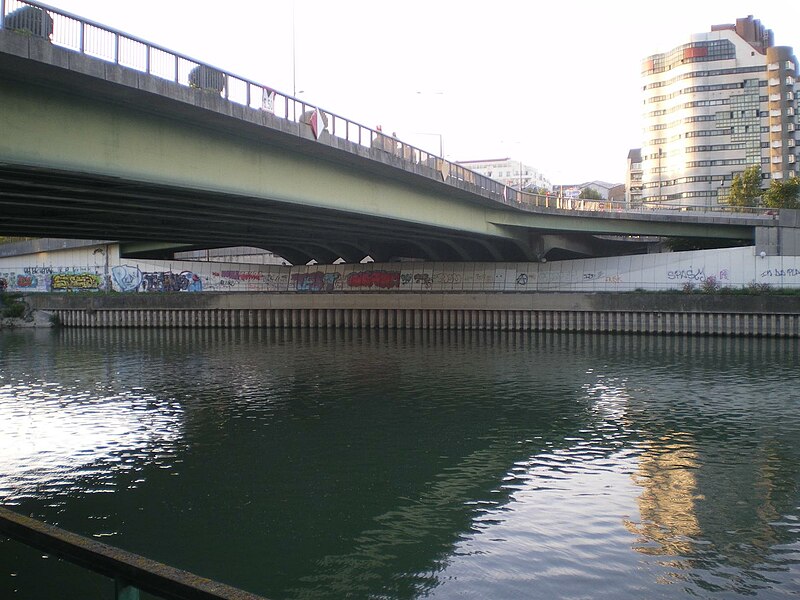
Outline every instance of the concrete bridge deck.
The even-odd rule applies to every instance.
[[[606,236],[678,236],[757,241],[757,231],[781,226],[778,215],[664,211],[632,212],[597,212],[558,209],[449,162],[392,139],[389,151],[379,133],[330,113],[319,113],[330,122],[322,132],[292,115],[307,113],[310,106],[287,96],[278,96],[285,108],[283,115],[254,106],[252,83],[227,73],[228,80],[247,83],[247,104],[127,66],[71,50],[43,38],[0,29],[0,130],[0,208],[3,212],[0,233],[31,236],[114,239],[149,243],[145,248],[247,245],[268,249],[297,264],[313,259],[326,263],[341,257],[352,263],[368,255],[378,260],[421,258],[432,260],[539,260],[545,257],[594,256],[642,252],[643,245]],[[762,233],[762,241],[771,253],[774,235]]]

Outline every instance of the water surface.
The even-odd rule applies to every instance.
[[[337,598],[782,598],[800,594],[800,404],[797,341],[781,340],[479,332],[71,330],[0,333],[0,501],[14,510],[149,557],[276,599]],[[0,542],[0,598],[109,597],[110,582],[5,539]]]

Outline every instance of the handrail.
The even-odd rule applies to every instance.
[[[193,574],[76,534],[0,507],[0,533],[6,536],[47,553],[52,554],[84,568],[114,579],[118,598],[138,598],[138,589],[168,600],[265,600],[263,597],[217,582]]]
[[[200,67],[216,75],[209,79],[220,86],[214,90],[227,100],[255,109],[265,110],[293,122],[309,124],[310,111],[319,111],[325,129],[332,135],[359,145],[383,150],[403,161],[427,166],[438,172],[445,183],[473,185],[477,193],[492,200],[521,209],[546,208],[560,210],[598,212],[650,212],[654,210],[718,213],[727,215],[738,213],[758,214],[770,210],[760,207],[744,209],[731,206],[684,205],[661,203],[644,203],[635,207],[606,200],[588,200],[568,198],[553,194],[541,195],[518,190],[435,154],[406,143],[386,134],[264,85],[123,32],[42,3],[25,0],[0,0],[0,29],[4,28],[5,16],[24,6],[37,8],[56,18],[53,23],[53,31],[46,36],[53,43],[99,59],[105,60],[183,85],[192,86],[190,72]],[[104,34],[113,36],[113,40],[103,39]],[[78,26],[77,35],[71,30]]]

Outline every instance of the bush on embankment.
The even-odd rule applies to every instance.
[[[26,315],[27,307],[22,299],[22,295],[13,293],[0,292],[0,317],[5,318],[22,318]]]

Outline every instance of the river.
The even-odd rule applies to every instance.
[[[119,547],[275,599],[751,598],[784,598],[800,594],[800,353],[797,340],[499,332],[244,330],[64,330],[0,331],[0,501],[8,508]],[[4,538],[0,540],[0,598],[110,598],[112,582]]]

